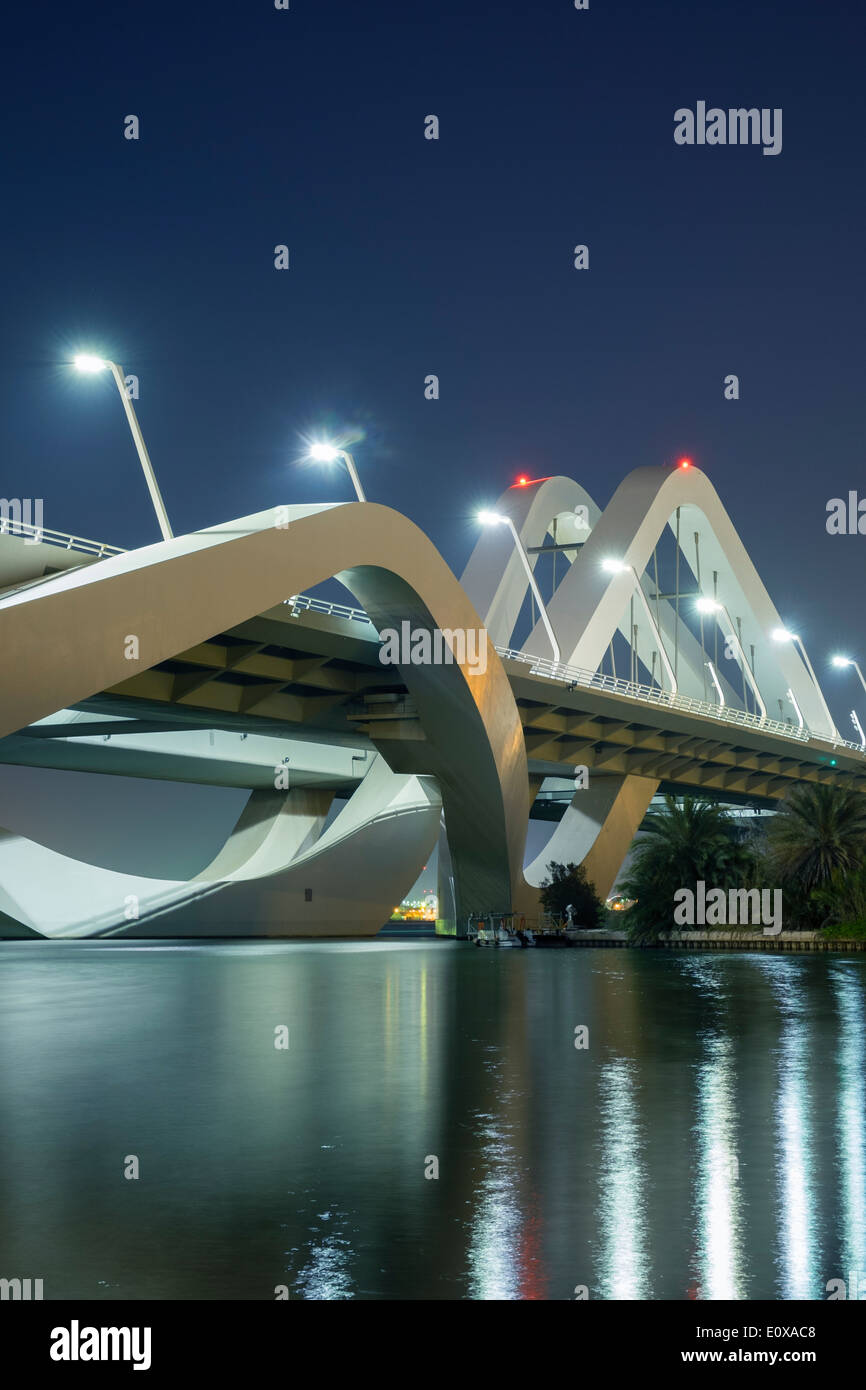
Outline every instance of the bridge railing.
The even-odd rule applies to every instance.
[[[860,743],[839,738],[833,742],[833,747],[842,747],[854,750],[862,755],[866,750]]]
[[[63,549],[93,555],[99,558],[125,553],[124,549],[29,524],[5,515],[0,515],[0,535],[10,535],[28,538],[34,543],[50,544]]]
[[[282,601],[288,605],[292,606],[292,617],[302,611],[311,611],[337,617],[348,620],[362,622],[372,627],[373,624],[364,610],[345,605],[327,601],[304,594],[299,594]]]
[[[531,673],[590,689],[598,689],[712,719],[721,722],[771,733],[800,742],[808,742],[816,738],[835,748],[844,748],[863,754],[861,744],[839,738],[831,741],[805,727],[796,728],[791,724],[730,706],[722,706],[680,694],[674,694],[658,686],[651,686],[541,658],[509,648],[497,647],[497,652],[501,657],[528,665]],[[313,611],[374,626],[364,610],[300,594],[286,600],[294,612]]]
[[[814,735],[805,726],[801,729],[785,723],[732,707],[715,705],[692,697],[672,693],[658,686],[650,686],[536,657],[511,649],[497,647],[498,654],[505,659],[518,661],[530,666],[531,673],[562,681],[572,685],[618,694],[723,722],[756,729],[804,742],[809,741]]]

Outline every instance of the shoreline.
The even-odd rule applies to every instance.
[[[582,947],[645,949],[687,949],[779,951],[848,953],[866,951],[866,940],[843,938],[825,940],[816,931],[784,932],[774,936],[750,932],[714,931],[691,931],[667,933],[656,941],[641,944],[628,942],[626,932],[602,928],[566,932],[571,945]]]

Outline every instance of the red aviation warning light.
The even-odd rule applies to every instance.
[[[525,474],[519,474],[510,488],[521,488],[538,484],[549,480],[549,478],[531,478]]]
[[[682,457],[678,463],[678,467],[683,470],[687,470],[693,466],[691,459],[687,457]]]

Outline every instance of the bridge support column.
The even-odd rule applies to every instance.
[[[610,893],[633,840],[659,784],[657,780],[634,775],[595,777],[590,773],[590,786],[575,792],[572,801],[543,852],[525,870],[526,884],[538,887],[546,876],[548,863],[582,863],[590,880],[603,901]]]
[[[438,847],[438,900],[439,906],[438,931],[445,935],[465,936],[469,912],[508,911],[508,904],[491,895],[487,900],[474,890],[472,859],[467,862],[466,856],[452,855],[447,828],[447,803],[441,821]],[[536,915],[537,895],[527,886],[521,873],[518,881],[512,884],[511,905],[514,910],[530,915]],[[530,773],[528,777],[529,791],[527,813],[544,781],[544,775]],[[471,831],[467,839],[471,845]],[[531,906],[527,906],[527,892]]]

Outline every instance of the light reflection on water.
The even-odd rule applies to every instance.
[[[863,982],[859,972],[848,968],[850,962],[839,962],[831,969],[830,977],[839,1016],[840,1031],[837,1066],[838,1114],[836,1164],[842,1191],[841,1265],[837,1277],[846,1278],[850,1270],[863,1271],[863,1253],[866,1248],[866,1146],[864,1142],[864,1116],[866,1112],[866,1025]]]
[[[521,1207],[519,1199],[519,1168],[505,1128],[491,1116],[475,1115],[474,1128],[480,1151],[480,1175],[474,1189],[473,1212],[468,1256],[469,1272],[469,1297],[480,1300],[514,1300],[520,1298],[520,1249]]]
[[[866,960],[855,957],[600,951],[486,953],[455,943],[139,944],[74,942],[0,945],[0,1277],[43,1277],[46,1298],[271,1298],[282,1283],[294,1299],[571,1299],[580,1285],[602,1299],[824,1298],[827,1281],[866,1268]],[[127,1153],[141,1157],[140,1182],[121,1178]],[[274,1028],[289,1025],[290,1049],[274,1050]],[[586,1024],[591,1046],[575,1050],[574,1029]]]
[[[762,959],[761,968],[769,982],[779,1008],[782,1023],[781,1036],[776,1051],[778,1073],[775,1123],[777,1134],[777,1202],[780,1242],[778,1277],[782,1299],[808,1299],[820,1297],[816,1266],[815,1179],[813,1151],[814,1097],[808,1082],[809,1067],[816,1056],[811,1015],[812,1003],[808,967],[800,960],[785,959],[772,962]]]
[[[649,1297],[643,1188],[645,1180],[641,1162],[642,1143],[634,1064],[621,1059],[602,1065],[600,1081],[600,1123],[602,1135],[599,1216],[602,1235],[601,1273],[598,1281],[603,1299],[635,1300]]]
[[[684,971],[707,1001],[709,1011],[707,1024],[697,1036],[701,1054],[696,1069],[696,1111],[694,1141],[698,1157],[695,1179],[694,1219],[696,1224],[697,1266],[697,1288],[701,1298],[711,1300],[735,1300],[744,1297],[744,1253],[739,1150],[740,1145],[736,1093],[736,1054],[727,1011],[728,1000],[724,987],[728,975],[723,958],[702,956],[684,962]]]

